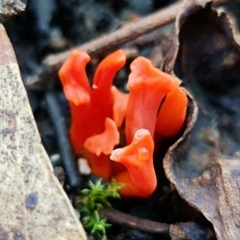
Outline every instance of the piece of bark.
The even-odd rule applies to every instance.
[[[0,225],[0,239],[36,239],[40,240],[53,239],[65,240],[66,239],[87,239],[86,235],[67,196],[59,182],[53,173],[53,169],[46,153],[42,145],[23,84],[20,75],[18,66],[12,46],[2,25],[0,25],[0,86],[1,90],[0,99],[0,136],[1,140],[0,147],[0,214],[1,218]]]

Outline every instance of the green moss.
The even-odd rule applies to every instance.
[[[99,215],[99,211],[103,208],[112,208],[111,204],[109,201],[110,198],[121,198],[118,192],[121,187],[121,184],[117,184],[115,180],[113,180],[109,183],[103,184],[101,179],[100,179],[94,183],[91,181],[89,181],[89,186],[81,191],[81,196],[77,203],[77,207],[80,212],[80,217],[83,225],[86,231],[91,235],[96,237],[100,237],[106,234],[106,228],[112,226],[108,223],[107,223],[105,218],[103,218]]]

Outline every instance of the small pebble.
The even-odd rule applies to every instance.
[[[91,173],[91,169],[89,165],[88,164],[87,160],[83,158],[79,158],[78,161],[78,168],[80,173],[84,175],[90,175]]]
[[[51,154],[50,158],[52,165],[55,166],[59,165],[60,161],[61,161],[61,157],[60,154],[57,153],[52,155]]]

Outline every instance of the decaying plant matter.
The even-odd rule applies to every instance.
[[[61,69],[60,74],[65,95],[70,104],[71,114],[70,140],[76,155],[88,159],[93,174],[100,176],[108,182],[113,176],[123,187],[120,192],[124,198],[113,204],[116,209],[104,209],[103,199],[97,205],[82,195],[84,209],[82,219],[94,234],[97,229],[103,235],[108,225],[103,217],[119,227],[118,232],[124,239],[126,229],[148,233],[152,240],[157,235],[176,240],[185,239],[197,240],[201,239],[236,240],[240,239],[239,201],[240,175],[239,169],[240,117],[240,48],[233,33],[235,29],[230,17],[222,10],[213,8],[217,1],[203,0],[185,0],[179,12],[180,2],[164,10],[168,17],[162,22],[155,23],[143,31],[144,20],[139,24],[142,28],[131,36],[129,28],[136,29],[137,24],[82,46],[82,49],[51,56],[45,61],[41,78],[52,75],[56,76],[56,69],[69,57]],[[87,238],[65,194],[53,175],[52,170],[36,135],[36,130],[31,115],[26,107],[26,97],[21,85],[18,71],[14,56],[4,31],[1,26],[1,74],[2,87],[9,90],[2,93],[0,98],[2,109],[0,113],[2,142],[2,166],[0,171],[2,200],[1,217],[0,238],[21,239],[28,238],[45,239],[61,237],[66,240],[71,235],[72,239]],[[140,56],[131,62],[128,85],[129,93],[121,93],[112,83],[114,75],[127,62],[124,50],[119,50],[106,57],[109,51],[118,48],[120,44],[143,33],[174,20],[177,14],[175,41],[167,51],[165,66],[170,74],[165,73],[152,66],[150,61]],[[101,62],[90,85],[85,70],[86,65],[90,58],[85,51],[93,55],[104,54],[106,58]],[[69,181],[67,188],[77,188],[82,182],[74,171],[74,181]],[[154,217],[145,212],[136,212],[139,202],[143,205],[142,209],[152,210]],[[13,209],[17,220],[10,222],[8,217]],[[95,199],[100,196],[92,194],[87,189],[83,193]],[[63,124],[56,129],[58,133],[65,132]],[[46,92],[45,97],[47,104],[53,100]],[[103,194],[104,190],[97,180],[96,184]],[[117,39],[121,34],[125,35],[110,45],[112,39]],[[69,144],[67,156],[73,156]],[[16,200],[11,206],[7,204],[12,198]],[[66,135],[60,144],[65,144]],[[125,207],[129,202],[133,208]],[[90,190],[96,190],[93,183]],[[57,115],[65,118],[58,111]],[[126,139],[119,139],[125,134]],[[29,225],[32,231],[27,231]],[[114,194],[118,196],[116,188]],[[100,47],[99,42],[104,41]],[[42,226],[46,229],[43,233]]]
[[[199,107],[199,112],[193,132],[189,135],[188,127],[180,140],[171,147],[164,159],[164,167],[167,177],[175,186],[181,196],[205,215],[208,220],[212,223],[218,239],[239,239],[240,235],[239,222],[239,168],[240,164],[239,157],[239,140],[236,136],[240,133],[233,121],[239,122],[239,94],[238,90],[240,75],[240,48],[234,39],[229,17],[223,12],[213,9],[210,1],[198,1],[194,3],[186,0],[176,24],[179,42],[172,65],[175,74],[180,77],[193,94]],[[186,146],[188,150],[184,152]]]

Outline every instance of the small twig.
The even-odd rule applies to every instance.
[[[87,52],[90,56],[96,56],[114,50],[123,44],[140,36],[144,34],[159,28],[168,24],[174,21],[178,13],[181,6],[182,2],[178,2],[170,6],[146,17],[136,22],[128,24],[118,30],[114,32],[76,47],[77,48]],[[37,88],[37,84],[41,84],[44,80],[53,78],[56,74],[63,62],[65,61],[69,54],[69,50],[60,53],[51,55],[46,58],[43,62],[43,69],[41,73],[37,76],[33,76],[26,79],[25,83],[27,87],[32,88]]]
[[[162,223],[136,217],[126,213],[124,213],[114,209],[103,209],[100,211],[100,215],[107,218],[108,221],[119,225],[126,226],[130,228],[135,229],[153,234],[159,234],[167,236],[169,236],[169,234],[170,224]]]
[[[121,45],[142,35],[150,32],[166,25],[173,22],[180,11],[182,3],[182,1],[178,1],[178,2],[167,7],[137,21],[126,25],[114,32],[103,36],[99,38],[78,46],[76,48],[87,52],[91,57],[96,56],[110,52],[121,46]],[[42,71],[39,75],[30,77],[25,80],[26,87],[34,89],[40,88],[46,79],[55,79],[57,72],[63,63],[67,58],[69,54],[69,49],[61,53],[49,55],[43,62],[43,67]],[[213,3],[215,5],[221,4],[229,0],[214,0]]]
[[[64,118],[61,110],[58,103],[58,99],[56,94],[54,90],[48,90],[45,94],[45,98],[48,112],[57,136],[57,140],[59,147],[64,169],[65,170],[68,184],[71,188],[77,189],[80,188],[80,180],[79,175],[76,169],[77,169],[75,165],[74,157],[72,153],[72,149],[67,136],[67,130],[65,125],[63,121]]]
[[[111,51],[121,45],[140,36],[141,35],[157,29],[174,21],[176,16],[178,13],[181,6],[182,2],[180,1],[164,9],[143,18],[138,21],[128,24],[116,31],[110,34],[101,37],[95,40],[93,40],[77,47],[77,48],[82,50],[88,52],[89,55],[94,56],[99,55],[103,53]],[[58,65],[61,61],[61,63],[66,59],[69,54],[69,50],[59,54],[54,55],[50,55],[43,63],[49,66],[53,66]]]
[[[134,229],[152,234],[170,237],[172,239],[212,239],[215,235],[213,229],[200,225],[196,222],[180,222],[173,224],[168,224],[139,218],[126,213],[121,212],[115,209],[100,209],[100,215],[106,218],[108,222],[118,225],[125,226],[131,229]]]

